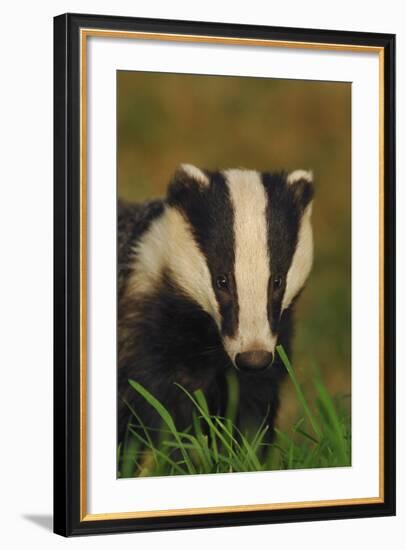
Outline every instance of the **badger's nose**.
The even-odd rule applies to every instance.
[[[237,354],[235,360],[237,367],[242,370],[258,372],[264,370],[273,363],[273,353],[261,350],[255,350],[253,351],[249,351]]]

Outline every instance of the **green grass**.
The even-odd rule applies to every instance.
[[[211,415],[203,392],[199,389],[192,394],[182,387],[178,386],[194,404],[193,423],[185,431],[178,431],[170,412],[149,392],[133,379],[129,381],[133,390],[139,394],[156,410],[162,421],[162,427],[156,433],[142,423],[135,411],[131,410],[133,417],[124,441],[118,448],[119,477],[178,475],[260,471],[349,466],[351,462],[351,444],[350,419],[345,397],[331,397],[317,372],[313,380],[315,397],[311,403],[306,397],[283,347],[278,346],[277,351],[288,372],[290,382],[293,386],[301,413],[290,430],[275,430],[276,436],[271,444],[264,443],[267,427],[262,423],[254,433],[241,433],[235,425],[235,418],[238,402],[238,384],[236,376],[230,372],[228,382],[230,396],[225,417]]]

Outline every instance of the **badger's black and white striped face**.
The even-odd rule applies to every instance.
[[[237,368],[261,369],[271,365],[278,336],[278,326],[283,310],[289,307],[304,285],[311,269],[313,253],[311,218],[313,190],[311,173],[300,170],[288,174],[280,173],[276,174],[237,169],[220,172],[203,171],[191,165],[182,165],[175,175],[169,187],[166,207],[162,216],[152,224],[137,246],[133,285],[134,292],[148,293],[158,285],[163,273],[170,277],[176,287],[213,317],[220,333],[225,350]]]

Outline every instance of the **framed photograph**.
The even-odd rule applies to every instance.
[[[395,503],[395,36],[384,34],[67,14],[54,19],[54,264],[55,268],[54,355],[54,531],[64,536],[148,530],[222,526],[394,515]]]

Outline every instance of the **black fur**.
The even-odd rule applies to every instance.
[[[148,389],[172,414],[179,430],[185,428],[191,423],[193,406],[187,396],[176,386],[175,381],[191,392],[201,388],[204,392],[212,413],[224,414],[228,397],[226,379],[227,369],[234,369],[228,356],[224,350],[216,325],[211,317],[173,285],[168,276],[164,276],[159,290],[142,302],[135,303],[131,300],[121,307],[122,316],[119,321],[118,420],[118,440],[122,439],[131,413],[125,402],[130,403],[147,427],[158,428],[160,424],[159,415],[128,385],[128,379],[134,379]],[[264,420],[272,428],[279,403],[278,396],[279,381],[284,377],[284,367],[277,359],[270,370],[257,373],[236,372],[239,381],[240,395],[237,422],[241,427],[251,427]],[[282,317],[280,339],[286,350],[290,354],[291,311],[287,309]],[[137,316],[130,315],[133,308],[137,308]]]
[[[130,204],[120,200],[119,199],[117,207],[117,275],[118,299],[119,303],[124,293],[127,279],[131,269],[131,261],[133,260],[132,249],[133,246],[148,228],[153,220],[162,214],[164,207],[163,201],[157,200],[142,204]]]
[[[262,180],[268,195],[268,210],[267,214],[268,224],[268,246],[271,251],[271,275],[268,294],[268,314],[271,327],[274,333],[278,333],[278,325],[282,300],[286,285],[286,278],[297,243],[300,220],[304,210],[313,197],[313,185],[306,180],[302,179],[288,186],[286,182],[287,174],[283,172],[279,173],[262,173]],[[273,281],[275,277],[281,277],[282,283],[280,287],[274,288]]]
[[[234,219],[228,188],[222,174],[214,172],[205,172],[210,182],[206,187],[180,173],[180,179],[177,173],[169,188],[168,203],[183,212],[186,218],[191,225],[196,241],[207,260],[215,293],[218,300],[222,318],[222,334],[232,337],[237,327],[238,311],[238,302],[234,277],[234,266],[235,262],[233,225]],[[216,278],[221,275],[226,275],[230,284],[230,292],[235,298],[231,301],[228,296],[216,287]]]
[[[165,201],[155,201],[144,206],[135,206],[120,204],[118,212],[118,257],[119,269],[118,294],[118,441],[122,440],[131,414],[128,404],[140,416],[144,424],[152,428],[160,427],[160,420],[152,408],[128,384],[128,379],[134,379],[150,391],[173,414],[178,430],[191,424],[193,404],[175,384],[176,382],[192,392],[200,387],[204,392],[212,413],[224,414],[227,401],[226,377],[228,369],[235,371],[239,381],[240,395],[236,422],[240,428],[258,427],[263,420],[269,426],[268,441],[272,438],[274,424],[279,404],[279,385],[285,374],[285,369],[277,356],[271,368],[263,372],[251,373],[236,371],[223,347],[221,337],[213,318],[175,285],[169,271],[164,272],[154,292],[142,299],[126,294],[126,283],[133,259],[133,246],[153,221],[163,213]],[[190,222],[197,242],[208,261],[223,320],[222,334],[233,334],[239,309],[232,300],[229,304],[216,289],[215,277],[226,270],[232,279],[234,260],[232,241],[233,214],[226,186],[221,175],[207,173],[211,184],[204,187],[184,176],[175,178],[169,189],[167,203],[179,209]],[[263,183],[269,197],[269,243],[273,250],[271,273],[285,276],[295,249],[300,215],[312,196],[307,182],[287,189],[285,174],[263,174]],[[269,293],[272,304],[270,311],[276,309],[277,314],[270,313],[270,322],[286,352],[291,354],[292,318],[292,305],[279,316],[283,290],[273,289],[271,276]]]

